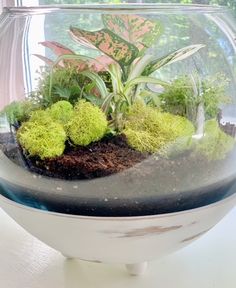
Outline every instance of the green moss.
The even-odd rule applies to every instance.
[[[72,142],[76,145],[86,146],[92,142],[98,141],[98,140],[102,139],[106,132],[108,127],[108,122],[107,122],[105,114],[97,107],[88,102],[81,100],[75,107],[74,111],[70,120],[67,125],[67,131],[68,135]]]
[[[165,89],[165,90],[159,97],[161,101],[161,107],[163,111],[178,115],[185,117],[191,116],[189,117],[193,120],[196,116],[196,107],[197,103],[196,101],[196,97],[194,97],[194,93],[190,79],[186,76],[183,76],[173,81],[171,85]]]
[[[164,139],[158,138],[158,139],[150,133],[146,131],[141,131],[133,130],[129,128],[128,128],[124,130],[124,132],[128,140],[129,145],[136,150],[145,153],[145,152],[154,153],[160,149],[165,143]]]
[[[235,144],[235,139],[223,132],[220,128],[217,121],[213,119],[211,120],[206,121],[205,126],[204,133],[204,137],[196,143],[196,151],[202,154],[208,158],[210,160],[218,160],[223,159],[227,156],[225,155],[232,150]]]
[[[52,118],[51,118],[49,113],[48,110],[35,110],[37,111],[33,111],[29,120],[31,122],[33,122],[43,125],[45,124],[46,125],[52,122]]]
[[[13,101],[11,104],[7,105],[1,113],[2,114],[6,114],[7,119],[10,124],[23,123],[21,122],[27,121],[30,117],[31,114],[34,110],[39,109],[39,104],[34,102],[30,100],[25,100],[23,101],[18,101],[20,102]]]
[[[184,143],[188,142],[194,132],[194,128],[192,123],[183,117],[174,115],[169,113],[163,113],[152,107],[146,106],[141,103],[136,103],[130,110],[128,114],[124,132],[126,135],[130,146],[142,152],[148,152],[152,153],[156,152],[165,153],[167,146],[169,150],[169,145],[176,143],[177,139],[180,138],[185,139]],[[186,145],[182,144],[186,150]]]
[[[73,106],[68,101],[62,100],[61,100],[52,105],[49,110],[48,109],[49,114],[53,120],[58,122],[64,125],[69,121],[73,113]]]
[[[54,122],[50,115],[49,110],[36,110],[31,113],[31,117],[27,122],[23,123],[17,132],[17,137],[19,142],[24,149],[28,152],[30,156],[37,156],[43,159],[47,158],[51,158],[62,155],[65,148],[65,142],[67,137],[65,131],[63,127],[60,123]]]
[[[20,128],[17,133],[17,137],[19,142],[24,149],[28,152],[30,156],[37,156],[43,159],[47,158],[51,158],[62,155],[65,148],[66,134],[64,130],[62,125],[52,122],[48,122],[47,124],[43,123],[39,123],[31,120],[32,121],[25,122]]]
[[[201,81],[201,86],[196,88],[201,91],[202,95],[195,95],[193,84],[191,80],[188,76],[183,76],[173,81],[171,85],[159,96],[161,101],[161,107],[163,111],[182,116],[186,117],[190,120],[194,122],[196,119],[197,113],[197,109],[200,102],[202,102],[204,106],[206,120],[207,119],[215,118],[219,112],[219,108],[220,104],[230,102],[230,98],[225,95],[225,90],[228,83],[224,76],[216,74],[215,78],[207,78]]]

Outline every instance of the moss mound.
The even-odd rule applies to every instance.
[[[66,127],[68,135],[71,140],[75,145],[86,146],[93,142],[97,141],[103,138],[106,132],[108,127],[108,123],[106,119],[106,116],[99,108],[88,102],[82,100],[77,103],[72,114],[71,118]]]
[[[197,151],[204,155],[210,160],[220,160],[225,158],[227,153],[231,151],[233,149],[235,142],[234,138],[228,135],[221,130],[218,124],[217,120],[214,119],[206,121],[204,129],[204,134],[203,138],[199,140],[196,144],[196,151]]]
[[[48,111],[49,114],[52,119],[64,125],[68,124],[67,123],[70,119],[73,113],[73,107],[71,103],[67,101],[63,100],[61,101],[59,101],[52,105]]]
[[[48,158],[52,158],[63,154],[65,148],[66,134],[64,130],[62,125],[52,122],[47,122],[47,126],[45,123],[39,123],[35,121],[29,121],[24,123],[20,128],[17,133],[17,137],[20,143],[29,154],[31,156],[38,156],[42,159]]]
[[[127,137],[129,145],[135,149],[142,152],[148,152],[153,153],[158,151],[164,153],[164,152],[171,142],[173,144],[179,137],[186,139],[182,145],[186,146],[184,143],[191,137],[195,130],[193,125],[190,121],[183,117],[174,115],[173,114],[160,112],[158,109],[151,107],[145,106],[141,103],[136,103],[130,110],[128,114],[124,132]]]

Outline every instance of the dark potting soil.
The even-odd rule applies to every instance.
[[[125,135],[120,135],[114,137],[106,138],[98,142],[93,143],[85,147],[80,146],[74,147],[68,143],[67,144],[63,155],[52,159],[41,160],[35,157],[25,157],[26,162],[30,170],[39,174],[51,177],[70,180],[83,179],[90,179],[107,176],[111,174],[120,172],[125,170],[144,160],[148,155],[139,152],[129,147]]]
[[[236,151],[232,151],[223,161],[209,161],[204,156],[188,151],[174,158],[169,159],[160,157],[156,155],[145,154],[132,149],[128,144],[125,136],[121,135],[104,139],[98,142],[93,143],[86,147],[75,147],[68,143],[62,156],[42,161],[38,158],[24,155],[22,150],[11,133],[0,133],[0,145],[7,157],[17,164],[26,168],[35,173],[50,177],[68,180],[93,179],[125,171],[131,167],[135,167],[127,173],[123,173],[123,177],[128,178],[124,181],[132,182],[132,179],[140,179],[140,186],[144,185],[148,187],[153,183],[153,189],[157,189],[155,182],[158,183],[159,191],[166,191],[166,193],[181,190],[185,187],[189,187],[196,186],[196,183],[205,183],[214,182],[228,171],[234,171],[234,167],[230,167],[235,163],[232,159],[236,158]]]

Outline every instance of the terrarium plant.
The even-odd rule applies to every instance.
[[[218,119],[220,104],[229,101],[225,95],[225,87],[228,81],[221,75],[216,75],[216,79],[201,78],[193,73],[165,81],[158,78],[156,71],[166,66],[193,56],[205,45],[197,44],[185,47],[159,58],[154,55],[151,48],[162,34],[164,28],[160,22],[133,15],[102,15],[103,29],[96,31],[88,31],[75,27],[69,27],[69,33],[78,44],[97,51],[101,55],[95,58],[77,54],[70,49],[54,41],[47,41],[39,43],[55,52],[56,59],[52,60],[40,55],[34,55],[44,61],[47,65],[42,73],[38,89],[24,101],[12,103],[4,109],[8,119],[16,134],[16,139],[23,154],[24,161],[31,170],[50,176],[71,179],[91,178],[108,175],[131,167],[152,155],[166,159],[187,153],[201,155],[212,161],[224,158],[234,145],[234,138],[224,132]],[[159,93],[151,85],[161,88]]]

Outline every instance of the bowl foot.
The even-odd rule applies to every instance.
[[[147,262],[140,262],[142,263],[130,264],[126,264],[126,268],[130,275],[137,276],[144,274],[147,268]]]

